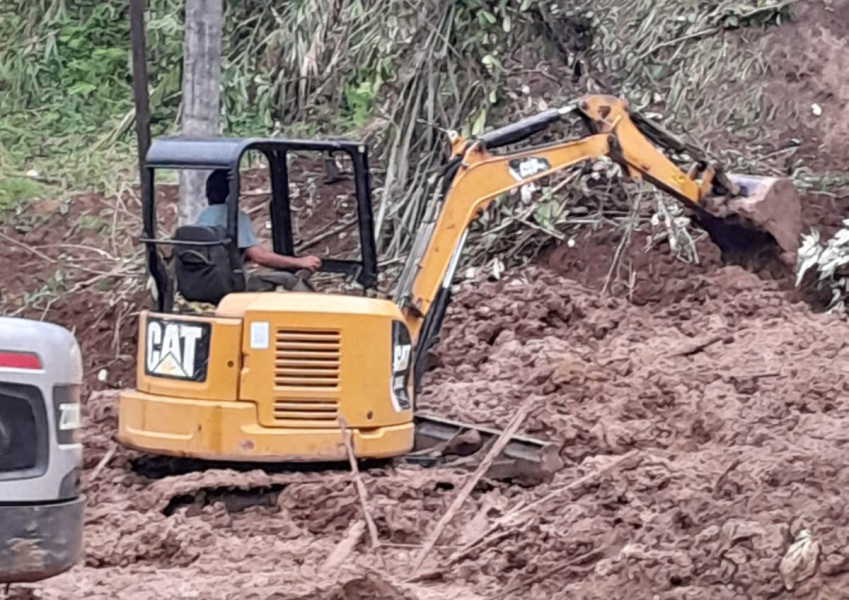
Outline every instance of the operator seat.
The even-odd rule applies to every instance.
[[[227,239],[223,227],[190,225],[178,227],[173,238],[175,244],[175,273],[178,291],[188,302],[199,302],[217,305],[227,294],[244,291],[272,291],[282,289],[286,291],[316,291],[308,282],[309,273],[300,271],[294,274],[284,271],[256,274],[245,272],[241,253],[233,242]],[[185,242],[202,242],[210,245],[192,245]]]
[[[208,303],[217,305],[227,294],[243,291],[247,288],[246,276],[240,253],[232,240],[228,240],[223,227],[188,225],[177,228],[173,239],[174,243],[175,271],[178,292],[188,301]],[[201,241],[201,245],[192,244]]]

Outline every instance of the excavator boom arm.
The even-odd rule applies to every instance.
[[[471,222],[481,215],[495,198],[508,191],[539,179],[592,157],[604,156],[608,151],[608,135],[600,134],[575,141],[540,149],[503,156],[493,156],[480,147],[466,155],[452,185],[436,224],[428,248],[423,257],[419,274],[414,282],[412,290],[413,304],[417,313],[426,314],[442,282],[455,251],[459,252],[460,242]],[[521,169],[536,169],[534,173],[521,177]]]
[[[424,320],[431,310],[441,288],[450,283],[469,225],[500,195],[581,162],[606,156],[619,163],[631,178],[643,177],[682,201],[697,205],[711,187],[714,173],[713,166],[703,165],[686,174],[644,137],[630,118],[626,104],[620,99],[604,96],[590,96],[580,100],[577,106],[594,133],[584,138],[502,155],[493,155],[489,150],[519,141],[559,120],[564,112],[554,109],[484,135],[470,143],[458,137],[452,144],[452,158],[461,161],[443,201],[441,210],[430,232],[426,248],[408,267],[415,270],[400,300],[413,338],[417,341]],[[694,179],[699,173],[702,177],[701,184]]]

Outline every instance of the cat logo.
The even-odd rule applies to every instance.
[[[411,345],[407,344],[399,345],[394,348],[393,368],[393,372],[397,373],[405,371],[409,368],[409,362],[411,351]]]
[[[411,369],[412,347],[409,332],[406,327],[400,321],[394,321],[392,325],[392,357],[391,384],[390,388],[392,403],[395,410],[399,412],[411,409],[411,401],[408,389]]]
[[[510,173],[518,182],[534,176],[551,169],[549,161],[544,158],[530,156],[520,159],[514,159],[509,161],[508,165],[508,169]]]
[[[146,355],[145,368],[148,375],[202,382],[206,377],[209,348],[210,327],[209,323],[187,322],[148,318],[145,339]]]

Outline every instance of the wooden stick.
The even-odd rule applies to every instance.
[[[669,358],[690,356],[698,353],[714,344],[724,340],[729,335],[726,333],[718,333],[692,341],[684,347],[669,354]]]
[[[437,524],[417,557],[410,577],[415,577],[429,554],[447,526],[480,480],[494,461],[500,454],[509,442],[527,416],[534,398],[529,396],[520,407],[507,427],[499,436],[475,472],[468,479],[463,487],[457,495],[449,508]]]
[[[535,501],[508,512],[504,515],[503,520],[507,520],[519,514],[534,510],[551,499],[565,492],[570,491],[587,483],[595,478],[613,471],[624,465],[629,468],[633,468],[641,461],[640,450],[634,449],[614,460],[609,464],[570,483],[556,489],[550,492],[545,496]]]
[[[6,241],[14,244],[31,253],[51,263],[57,263],[58,261],[39,251],[34,248],[27,245],[1,232],[0,233],[0,238]]]
[[[618,245],[610,265],[602,287],[601,294],[606,295],[614,274],[620,263],[622,254],[626,246],[630,244],[633,232],[637,225],[642,198],[642,194],[638,194],[634,202],[625,231]]]
[[[591,560],[598,560],[604,557],[604,552],[597,550],[593,550],[586,553],[564,563],[560,563],[554,567],[533,576],[527,580],[515,583],[509,586],[501,592],[492,597],[491,600],[501,600],[499,599],[510,597],[521,589],[530,587],[532,585],[542,582],[563,571]]]
[[[632,450],[599,470],[583,476],[550,492],[545,496],[529,504],[512,509],[497,520],[484,532],[468,543],[456,553],[450,557],[449,564],[453,564],[467,556],[473,551],[508,536],[510,530],[514,529],[515,525],[510,526],[510,521],[519,515],[536,509],[546,502],[559,495],[577,488],[602,475],[610,472],[635,459],[640,459],[638,450]],[[508,530],[504,532],[498,532],[502,527]]]
[[[89,482],[93,482],[102,470],[111,459],[114,455],[117,450],[117,444],[113,441],[107,451],[99,462],[93,470],[89,478]]]
[[[334,574],[345,562],[355,549],[365,531],[366,523],[362,520],[358,520],[351,524],[342,540],[335,546],[333,550],[319,569],[319,573],[325,576]]]
[[[360,475],[352,443],[352,434],[348,427],[344,419],[340,415],[339,420],[341,427],[344,441],[356,488],[364,515],[364,518],[369,532],[371,544],[374,549],[380,546],[377,529],[368,507],[368,498],[367,491]]]
[[[339,225],[315,236],[315,237],[300,244],[296,248],[296,252],[301,252],[319,244],[320,242],[329,237],[339,234],[353,225],[357,222],[357,218],[352,218],[345,221]]]

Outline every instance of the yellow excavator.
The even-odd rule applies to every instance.
[[[500,195],[587,160],[609,157],[632,179],[643,178],[680,200],[716,231],[718,222],[768,238],[785,262],[793,263],[801,231],[800,199],[788,180],[731,175],[642,118],[630,114],[625,101],[609,96],[587,96],[563,109],[552,109],[469,140],[453,134],[450,157],[443,170],[443,195],[431,207],[416,237],[392,300],[375,297],[377,274],[367,146],[356,142],[259,139],[211,139],[163,138],[155,140],[146,156],[144,175],[151,184],[143,198],[143,237],[149,270],[156,285],[156,310],[141,312],[136,388],[120,394],[119,439],[127,446],[153,454],[221,461],[334,462],[348,459],[347,435],[357,459],[399,457],[449,441],[470,428],[486,440],[499,434],[417,411],[415,398],[450,299],[450,286],[461,255],[469,225]],[[239,164],[247,151],[258,151],[268,160],[271,188],[269,207],[274,251],[294,256],[287,156],[303,151],[346,154],[353,164],[360,260],[323,260],[322,271],[346,275],[362,286],[363,295],[301,291],[247,292],[242,259],[233,241],[238,239]],[[226,228],[187,226],[178,228],[173,237],[158,238],[152,184],[155,171],[161,169],[227,169],[229,176]],[[563,120],[570,113],[579,115],[590,133],[580,138],[498,154],[493,151],[519,143]],[[523,468],[544,454],[546,443],[516,436],[504,453]],[[174,308],[177,291],[185,300],[213,305],[209,314],[191,314]],[[687,153],[695,160],[689,171],[680,170],[656,145]],[[174,247],[173,270],[168,268],[161,247]]]

